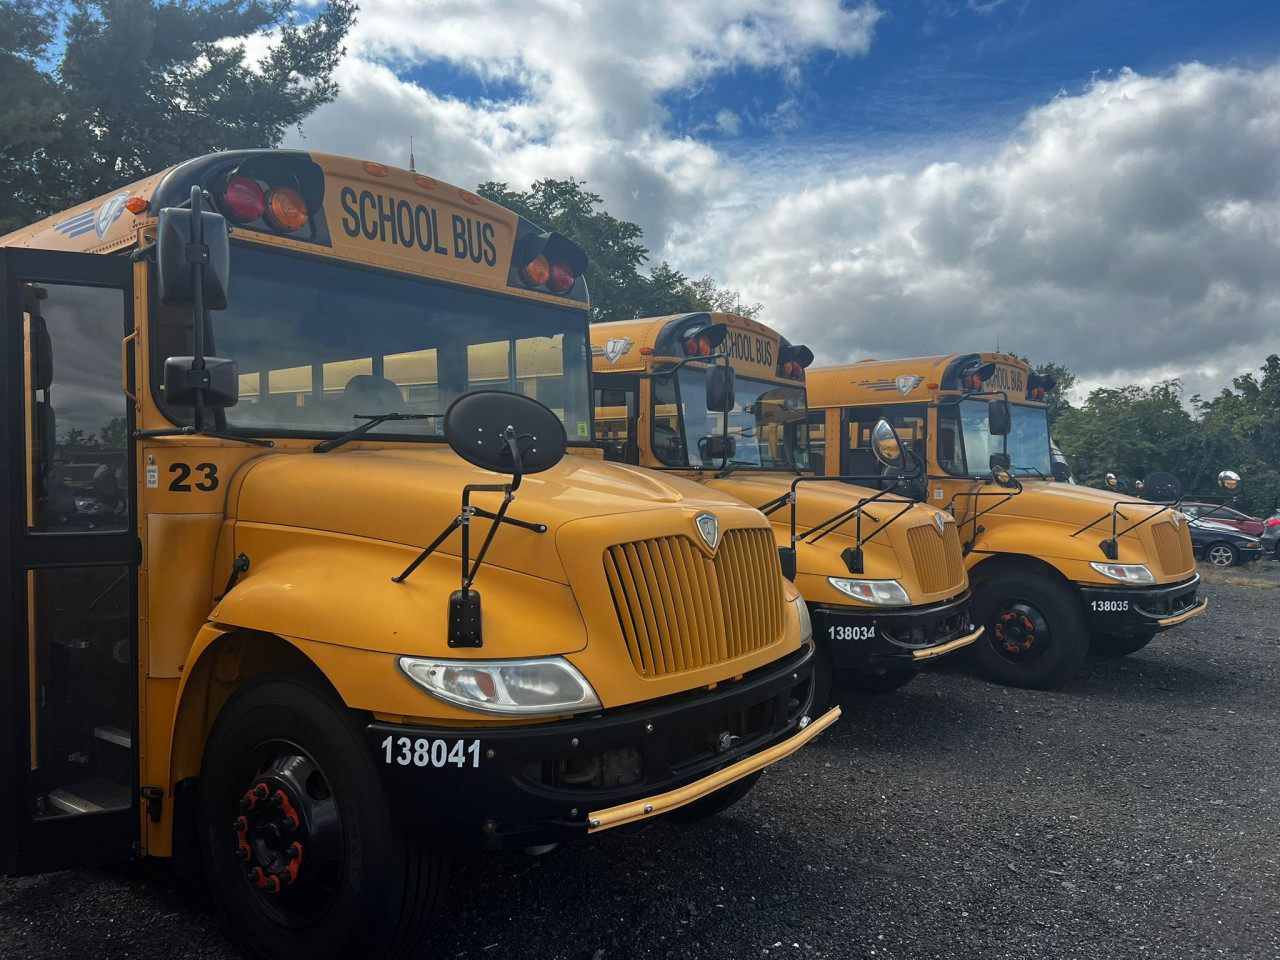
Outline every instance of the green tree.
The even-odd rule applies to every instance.
[[[1064,365],[1050,361],[1032,366],[1033,371],[1039,375],[1052,377],[1055,386],[1046,393],[1047,417],[1049,426],[1052,434],[1054,426],[1067,411],[1072,409],[1069,397],[1070,391],[1079,379]],[[1025,357],[1018,357],[1030,366],[1032,361]]]
[[[198,154],[224,149],[278,146],[286,130],[338,95],[331,75],[345,51],[342,44],[358,10],[353,0],[328,0],[309,21],[296,16],[291,0],[171,0],[74,0],[57,4],[44,0],[9,0],[0,10],[0,159],[0,232],[7,231]],[[255,64],[248,60],[244,41],[264,34],[272,36],[264,54]],[[60,42],[59,59],[51,64],[47,56]]]
[[[588,276],[592,323],[696,311],[734,312],[755,318],[762,309],[760,304],[741,305],[736,291],[719,288],[709,275],[694,281],[665,262],[651,268],[647,277],[639,271],[650,253],[642,243],[642,229],[633,222],[620,220],[598,208],[603,198],[587,190],[583,181],[546,179],[535,182],[528,191],[512,191],[506,182],[482,182],[476,192],[544,227],[567,236],[587,254],[590,264]]]
[[[1260,376],[1250,373],[1234,378],[1231,387],[1223,389],[1217,397],[1207,401],[1195,395],[1191,400],[1202,423],[1205,446],[1218,468],[1236,470],[1243,477],[1243,485],[1230,499],[1237,508],[1256,515],[1267,516],[1280,504],[1280,356],[1272,353],[1260,368]]]

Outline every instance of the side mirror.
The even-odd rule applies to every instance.
[[[1067,464],[1060,461],[1053,461],[1052,466],[1052,476],[1055,481],[1065,483],[1071,479],[1071,471]]]
[[[736,437],[717,434],[701,438],[698,442],[698,451],[700,456],[704,461],[727,460],[733,457],[736,452]]]
[[[1088,462],[1086,458],[1082,457],[1078,457],[1076,460],[1076,474],[1083,479],[1088,474]]]
[[[1009,402],[1001,397],[988,402],[988,410],[989,431],[991,436],[1007,436],[1011,429],[1011,412]]]
[[[993,471],[1000,470],[1011,471],[1011,458],[1009,454],[1005,453],[994,453],[989,455],[989,469]]]
[[[447,409],[444,418],[444,435],[451,449],[463,460],[487,470],[519,476],[545,471],[556,465],[565,456],[567,441],[563,424],[552,410],[532,398],[504,391],[479,391],[459,396]]]
[[[1115,492],[1123,494],[1129,490],[1130,486],[1130,480],[1126,477],[1117,475],[1111,472],[1105,474],[1104,481],[1107,487]]]
[[[1175,502],[1181,497],[1181,487],[1178,478],[1169,472],[1157,471],[1148,475],[1143,482],[1142,488],[1151,500],[1159,502]]]
[[[899,470],[904,470],[906,465],[906,456],[901,440],[892,425],[886,419],[880,419],[876,424],[871,433],[871,448],[874,455],[879,462],[886,467]]]
[[[1241,482],[1241,478],[1239,474],[1232,470],[1222,470],[1217,477],[1217,482],[1220,487],[1229,490],[1236,490],[1239,486]]]
[[[733,409],[735,397],[735,372],[731,366],[713,365],[707,371],[705,384],[706,388],[705,402],[708,412],[727,413]]]
[[[239,377],[237,362],[230,359],[214,357],[205,357],[203,370],[194,369],[194,356],[168,357],[164,365],[163,375],[164,395],[167,403],[174,406],[195,406],[198,391],[204,390],[203,403],[207,406],[222,408],[234,407],[238,402]]]
[[[203,243],[208,249],[208,258],[188,259],[191,248],[192,212],[182,208],[164,208],[158,214],[157,271],[159,299],[164,304],[194,306],[195,300],[192,272],[192,263],[204,263],[203,305],[206,310],[226,309],[230,270],[230,251],[228,225],[224,217],[214,212],[201,212]]]

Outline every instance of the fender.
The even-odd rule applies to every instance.
[[[987,527],[978,537],[965,562],[971,570],[989,555],[1029,555],[1043,560],[1073,582],[1092,583],[1107,582],[1089,566],[1090,562],[1107,560],[1097,544],[1110,535],[1109,523],[1105,531],[1099,527],[1073,538],[1071,534],[1079,527],[1046,518],[1003,518],[993,512],[979,519],[978,524]],[[1135,534],[1119,537],[1119,563],[1146,564],[1148,559],[1143,543]],[[962,530],[962,540],[969,529]]]

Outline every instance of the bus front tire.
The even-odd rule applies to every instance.
[[[1089,640],[1077,598],[1067,587],[1043,574],[1023,571],[1010,571],[979,584],[973,592],[973,608],[976,616],[985,627],[984,636],[971,646],[980,672],[1000,684],[1035,689],[1052,689],[1067,683],[1083,665],[1089,649]]]
[[[231,936],[248,956],[273,960],[361,957],[383,960],[398,957],[414,945],[423,921],[438,901],[445,887],[446,865],[440,854],[408,840],[392,822],[379,775],[369,750],[345,706],[300,674],[252,681],[233,694],[216,721],[207,742],[200,779],[199,832],[206,878]]]

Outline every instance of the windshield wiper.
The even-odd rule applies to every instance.
[[[1027,471],[1035,474],[1039,479],[1048,479],[1038,468],[1031,466],[1014,466],[1012,469],[1016,471],[1019,470]]]
[[[352,440],[362,436],[381,423],[388,421],[429,419],[429,414],[409,414],[394,412],[374,415],[354,415],[354,419],[363,419],[367,421],[353,429],[336,437],[320,442],[313,447],[313,453],[326,453]]]
[[[159,437],[190,436],[204,436],[224,440],[266,447],[275,447],[274,441],[254,437],[237,435],[221,432],[205,430],[201,432],[197,432],[193,425],[179,428],[164,428],[134,431],[133,436],[138,439]]]

